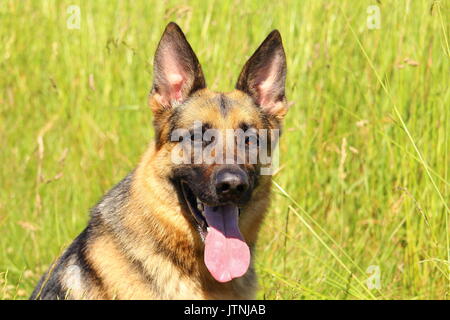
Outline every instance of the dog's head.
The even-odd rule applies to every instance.
[[[276,30],[270,33],[244,66],[233,91],[226,93],[214,92],[206,89],[206,83],[200,63],[180,28],[174,23],[170,23],[166,28],[156,51],[154,62],[154,81],[149,103],[153,110],[157,153],[171,160],[169,178],[179,193],[184,207],[194,228],[198,231],[205,244],[205,262],[212,275],[219,281],[224,282],[243,275],[247,270],[250,258],[249,250],[239,229],[239,217],[246,214],[245,207],[251,199],[261,177],[262,172],[268,163],[267,158],[271,156],[281,122],[287,111],[285,92],[286,60],[280,33]]]

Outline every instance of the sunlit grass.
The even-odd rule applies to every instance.
[[[202,63],[210,89],[227,91],[232,89],[243,63],[272,29],[278,28],[283,36],[288,62],[287,96],[292,103],[281,140],[281,168],[274,178],[272,206],[263,227],[257,251],[257,266],[260,284],[259,299],[448,299],[450,286],[449,193],[450,138],[449,37],[450,6],[444,1],[202,1],[20,1],[2,0],[0,4],[0,157],[0,299],[22,299],[28,297],[41,274],[82,229],[88,220],[88,211],[107,190],[133,169],[152,138],[151,117],[146,101],[151,82],[153,54],[164,26],[171,20],[180,24]],[[368,5],[378,5],[381,10],[381,29],[368,30],[366,21]],[[81,29],[67,29],[68,5],[78,5],[81,10]],[[379,289],[370,289],[367,284],[369,266],[378,266],[381,278]]]

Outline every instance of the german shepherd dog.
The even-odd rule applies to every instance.
[[[280,130],[282,121],[288,109],[285,94],[286,59],[280,34],[277,30],[271,32],[244,66],[233,91],[224,93],[208,90],[200,63],[179,26],[172,22],[167,25],[155,53],[153,86],[148,100],[153,113],[155,137],[137,167],[105,195],[92,210],[89,224],[41,278],[30,299],[254,299],[257,283],[253,265],[255,244],[260,227],[269,205],[271,176],[260,174],[263,166],[259,160],[254,163],[240,163],[236,160],[223,163],[212,162],[176,163],[172,155],[181,142],[172,140],[174,131],[185,128],[191,134],[195,123],[201,123],[201,130],[214,129],[220,132],[230,129]],[[227,140],[227,147],[236,148],[237,142]],[[211,144],[200,137],[200,146]],[[190,142],[198,142],[195,133]],[[252,141],[246,138],[244,146]],[[261,142],[256,134],[256,144]],[[277,142],[269,139],[272,145]]]

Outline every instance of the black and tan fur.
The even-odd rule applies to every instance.
[[[216,129],[237,128],[242,126],[268,129],[279,128],[287,110],[284,88],[286,69],[285,56],[279,32],[273,31],[244,66],[236,85],[236,90],[228,93],[217,93],[207,89],[201,66],[179,27],[171,22],[166,28],[155,55],[153,89],[148,100],[154,116],[155,142],[151,144],[136,169],[109,191],[91,211],[91,218],[87,227],[74,241],[42,278],[32,294],[31,299],[253,299],[257,285],[253,264],[245,275],[226,283],[218,283],[206,269],[203,259],[203,242],[192,214],[183,199],[180,188],[181,181],[187,181],[193,193],[206,202],[214,203],[218,201],[210,187],[211,178],[219,165],[176,165],[172,163],[170,154],[176,143],[170,140],[170,133],[177,128],[189,128],[196,119]],[[239,165],[249,178],[249,189],[239,201],[241,213],[239,221],[240,229],[252,252],[252,261],[259,228],[269,205],[271,177],[258,175],[259,165]]]

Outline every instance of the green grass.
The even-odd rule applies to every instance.
[[[0,142],[0,299],[22,299],[28,297],[42,272],[86,225],[89,209],[113,185],[133,169],[152,137],[151,114],[145,102],[151,83],[153,53],[165,25],[172,20],[180,24],[202,63],[210,89],[227,91],[232,89],[243,63],[272,29],[278,28],[283,36],[288,62],[287,96],[293,104],[287,118],[280,149],[281,169],[274,178],[274,196],[270,212],[265,220],[257,250],[257,266],[260,284],[259,299],[448,299],[450,294],[449,192],[450,188],[450,62],[450,3],[443,1],[245,1],[80,1],[0,0]],[[67,29],[67,7],[73,4],[81,7],[81,29]],[[381,8],[381,29],[367,29],[367,7],[374,4]],[[368,289],[369,266],[378,266],[381,274],[380,289]]]

